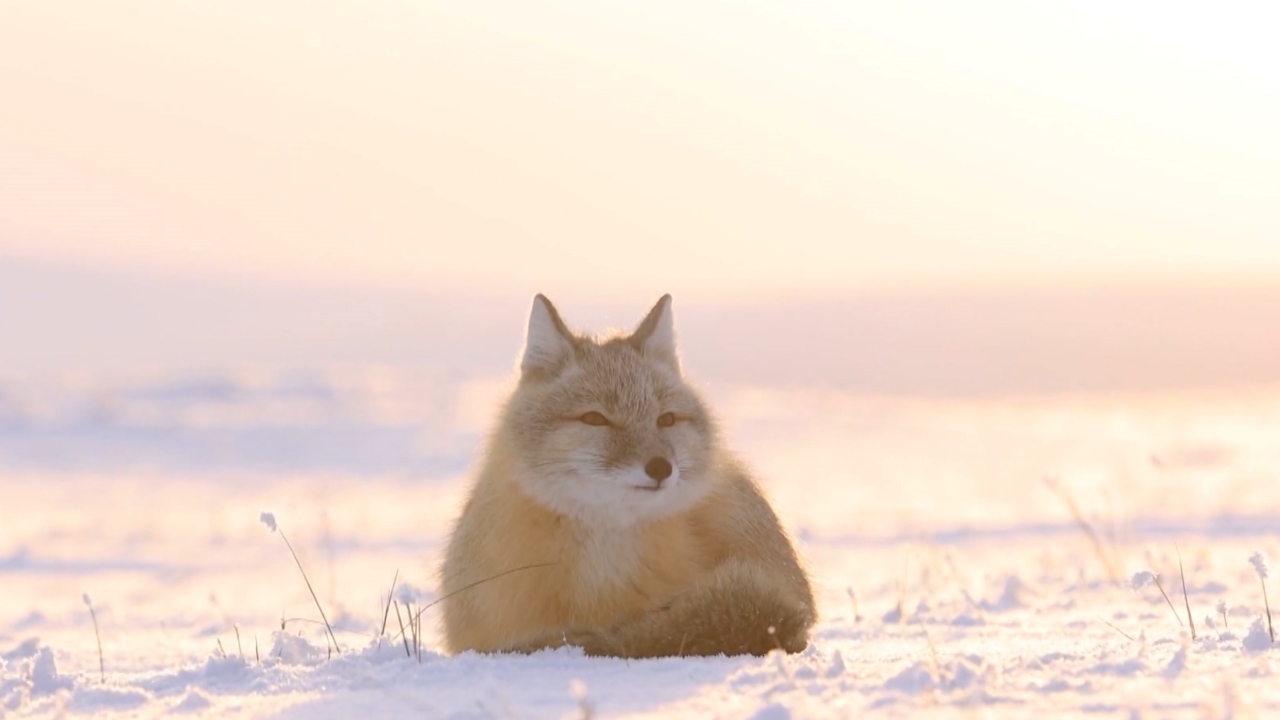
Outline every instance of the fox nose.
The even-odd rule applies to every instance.
[[[672,473],[672,466],[670,462],[664,458],[660,457],[655,457],[647,462],[644,469],[648,477],[656,481],[660,484],[668,478]]]

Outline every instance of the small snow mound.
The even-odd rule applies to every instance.
[[[976,699],[985,696],[985,690],[994,681],[998,679],[999,669],[989,664],[979,655],[970,654],[960,656],[935,668],[919,661],[885,682],[886,689],[895,690],[918,696],[927,690],[936,689],[944,691],[977,691]]]
[[[1034,682],[1028,685],[1028,689],[1034,691],[1044,694],[1049,694],[1067,692],[1075,692],[1085,690],[1090,687],[1087,682],[1080,685],[1076,685],[1065,679],[1061,678],[1056,678],[1046,682],[1038,684]]]
[[[190,689],[182,700],[172,708],[171,712],[178,713],[186,713],[197,712],[209,708],[212,704],[209,698],[198,690],[194,689]]]
[[[243,673],[248,667],[247,661],[237,656],[228,656],[222,657],[212,656],[205,662],[204,671],[206,678],[220,678],[236,677]]]
[[[951,688],[965,688],[984,685],[994,669],[987,665],[982,657],[977,655],[965,655],[956,659],[944,672],[948,677],[946,685]]]
[[[1243,641],[1243,650],[1250,652],[1261,652],[1269,650],[1274,646],[1263,618],[1259,617],[1254,619],[1249,631]]]
[[[935,685],[935,678],[928,665],[922,662],[916,662],[889,679],[885,683],[885,689],[900,691],[913,695],[918,695]]]
[[[838,677],[845,672],[845,664],[842,655],[838,649],[833,654],[831,662],[826,671],[826,678],[832,678]]]
[[[408,604],[430,602],[435,599],[435,593],[429,590],[425,590],[417,587],[407,582],[402,582],[396,592],[396,599],[403,604]]]
[[[1163,672],[1163,676],[1169,680],[1174,680],[1178,678],[1186,668],[1187,656],[1187,649],[1184,644],[1173,656]]]
[[[273,633],[274,641],[271,656],[279,659],[282,664],[289,665],[315,664],[325,658],[327,654],[324,650],[311,644],[302,637],[279,631]]]
[[[13,712],[21,708],[26,699],[24,691],[26,686],[19,681],[11,678],[11,679],[0,681],[0,712],[6,711]]]
[[[1133,677],[1142,674],[1147,668],[1145,663],[1139,656],[1118,663],[1108,662],[1099,662],[1085,671],[1093,674],[1123,677]]]
[[[42,646],[35,657],[31,667],[30,677],[32,694],[37,696],[51,694],[63,689],[67,689],[73,686],[73,679],[59,676],[53,652],[48,646]]]
[[[1133,573],[1131,580],[1131,586],[1134,591],[1140,590],[1150,584],[1157,581],[1158,575],[1148,570],[1143,570]]]
[[[1011,576],[1007,579],[1000,597],[993,601],[983,601],[981,605],[984,610],[995,612],[1003,612],[1025,607],[1028,603],[1030,591],[1018,576]]]
[[[16,647],[0,656],[0,659],[7,661],[14,662],[36,656],[39,652],[41,646],[39,638],[33,637],[24,641]]]
[[[79,687],[74,691],[69,707],[78,712],[93,713],[105,711],[123,711],[138,708],[148,703],[151,698],[146,692],[133,688],[93,687]]]
[[[790,720],[792,716],[790,711],[785,707],[780,704],[775,702],[765,706],[754,714],[750,716],[751,720]]]

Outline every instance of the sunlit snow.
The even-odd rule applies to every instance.
[[[260,370],[116,385],[32,387],[9,391],[0,438],[0,488],[4,495],[0,562],[0,709],[15,716],[402,717],[480,718],[605,717],[776,718],[904,716],[923,709],[940,716],[1024,717],[1032,713],[1197,717],[1280,712],[1279,651],[1263,616],[1262,554],[1280,550],[1280,391],[932,399],[717,384],[707,394],[724,421],[727,439],[756,470],[813,572],[822,615],[809,649],[793,657],[632,660],[591,659],[570,648],[525,656],[443,655],[434,574],[471,465],[503,386],[500,378],[421,378],[348,368],[321,372]],[[334,653],[304,579],[279,541],[262,531],[287,515],[290,539],[342,647]],[[1190,637],[1177,575],[1180,549],[1198,638]],[[105,681],[101,678],[89,596],[101,633]],[[426,607],[417,648],[409,608]],[[1158,574],[1175,610],[1150,586]]]

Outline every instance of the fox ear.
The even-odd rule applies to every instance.
[[[562,320],[555,308],[545,296],[538,294],[534,299],[529,320],[526,342],[521,361],[522,378],[540,377],[547,378],[554,377],[559,371],[572,357],[573,343],[572,334]]]
[[[658,301],[628,340],[638,350],[645,356],[671,364],[678,371],[679,367],[676,352],[675,336],[671,305],[672,299],[670,294],[666,294]]]

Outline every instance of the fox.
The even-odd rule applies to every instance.
[[[809,576],[772,507],[744,464],[723,445],[717,423],[706,403],[684,377],[678,357],[670,294],[662,296],[633,332],[597,336],[572,332],[549,300],[539,293],[533,301],[515,387],[501,408],[478,463],[468,495],[452,529],[438,576],[445,650],[449,652],[528,653],[568,646],[580,648],[585,655],[630,658],[766,654],[777,649],[792,654],[804,650],[817,613]]]

